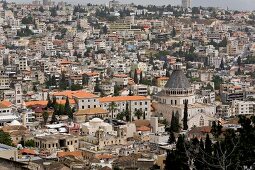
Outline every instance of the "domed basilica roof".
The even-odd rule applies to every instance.
[[[186,89],[191,87],[191,85],[189,81],[185,75],[184,74],[180,67],[181,66],[177,67],[176,67],[172,73],[170,77],[165,85],[165,88],[174,89]]]

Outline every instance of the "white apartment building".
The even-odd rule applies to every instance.
[[[146,85],[134,85],[133,84],[132,89],[134,95],[143,96],[147,96],[148,94],[148,89]]]
[[[107,97],[99,98],[100,106],[101,107],[106,110],[110,109],[109,108],[109,106],[113,101],[117,106],[113,113],[113,118],[116,118],[117,114],[126,110],[126,108],[128,108],[131,114],[131,120],[133,119],[137,119],[134,114],[136,111],[140,110],[143,112],[145,112],[145,115],[146,119],[149,119],[151,115],[150,109],[151,107],[151,103],[150,99],[144,96],[118,96],[114,97]],[[110,114],[109,116],[111,116]],[[142,115],[141,117],[143,117]]]
[[[116,85],[121,86],[123,87],[124,85],[124,87],[128,85],[128,76],[124,74],[116,74],[118,75],[114,75],[113,78],[113,83],[114,81]]]
[[[77,105],[77,109],[79,110],[83,110],[92,108],[96,108],[99,107],[99,97],[93,94],[86,92],[82,92],[82,91],[80,92],[73,95],[73,96],[76,101]]]
[[[253,101],[247,101],[233,100],[231,105],[232,109],[232,115],[254,115],[255,111],[255,102]]]

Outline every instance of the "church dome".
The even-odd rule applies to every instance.
[[[165,88],[172,89],[187,89],[191,87],[191,85],[189,81],[185,75],[184,74],[181,68],[181,63],[176,63],[176,66],[175,64],[174,69],[170,77],[165,85]]]

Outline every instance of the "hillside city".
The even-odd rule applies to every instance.
[[[54,2],[50,0],[36,0],[26,3],[0,1],[0,169],[59,170],[171,170],[212,170],[255,169],[255,34],[255,11],[241,11],[211,7],[192,7],[192,0],[180,0],[180,6],[137,5],[133,3],[125,4],[115,0],[110,1],[106,4],[78,4],[72,5],[66,2]]]

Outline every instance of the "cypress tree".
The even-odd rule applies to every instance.
[[[130,87],[128,96],[133,96],[133,94],[131,90],[131,89]]]
[[[174,150],[168,150],[167,153],[166,159],[164,163],[165,163],[165,168],[163,169],[168,170],[172,170],[170,169],[176,170],[180,168],[176,163],[176,159],[175,152]]]
[[[174,111],[172,114],[172,117],[170,125],[170,131],[175,132],[179,132],[180,127],[179,124],[178,113],[174,114]]]
[[[58,115],[64,115],[65,114],[65,110],[64,105],[60,105],[62,104],[58,105]]]
[[[51,85],[56,87],[57,85],[56,78],[54,74],[51,78]]]
[[[96,80],[94,88],[94,92],[101,92],[101,90],[99,84],[99,79],[97,77]]]
[[[195,156],[194,160],[194,164],[195,168],[201,170],[205,169],[205,165],[201,162],[203,162],[204,148],[204,143],[202,139],[202,137],[199,142],[198,152]]]
[[[220,69],[223,70],[224,70],[224,66],[225,68],[224,63],[223,57],[220,64]]]
[[[205,155],[206,153],[205,158],[209,163],[211,160],[211,158],[210,158],[212,155],[212,142],[210,138],[209,139],[209,134],[206,135],[205,146]]]
[[[176,142],[175,136],[173,131],[170,131],[168,142],[170,144],[172,144]]]
[[[179,167],[178,169],[189,170],[188,162],[188,158],[186,154],[186,150],[185,145],[184,135],[179,135],[176,145],[176,162],[175,162],[177,167]]]
[[[137,85],[139,83],[138,80],[137,70],[135,68],[134,77],[134,81]]]
[[[172,28],[172,37],[175,37],[176,35],[176,31],[174,25]]]
[[[56,113],[57,115],[57,110],[55,111],[54,109],[54,111],[51,118],[51,123],[53,123],[57,122]]]
[[[65,114],[68,115],[69,119],[71,119],[72,121],[73,117],[72,109],[71,109],[68,97],[66,98],[65,109]]]
[[[142,71],[140,71],[140,77],[139,81],[141,84],[143,80]]]
[[[130,112],[129,108],[129,104],[130,103],[126,102],[126,106],[125,113],[126,121],[131,121]]]
[[[185,100],[184,107],[184,111],[183,124],[183,128],[184,130],[188,130],[188,122],[187,124],[188,118],[188,100]]]
[[[59,84],[59,89],[62,90],[66,90],[67,88],[67,82],[65,77],[65,73],[63,72],[62,71],[61,78]]]
[[[222,126],[218,120],[218,122],[217,124],[214,120],[212,123],[211,132],[215,138],[217,138],[221,135],[222,131]]]
[[[52,101],[51,101],[49,93],[48,92],[47,99],[48,103],[47,104],[47,108],[53,107],[52,106]]]

